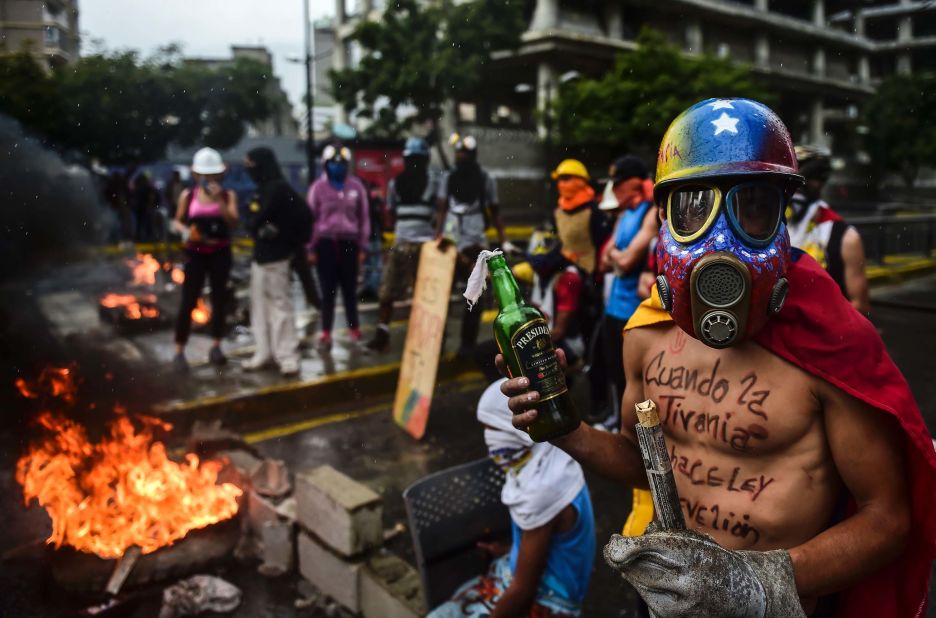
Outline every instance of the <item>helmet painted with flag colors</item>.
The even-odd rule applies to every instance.
[[[708,99],[692,106],[673,120],[662,141],[658,157],[655,199],[665,216],[657,247],[657,291],[662,305],[683,331],[713,348],[723,348],[740,343],[760,331],[771,316],[781,312],[788,289],[786,273],[791,257],[789,240],[782,214],[795,188],[802,184],[789,132],[775,113],[761,103],[746,99]]]
[[[725,99],[708,99],[697,103],[680,114],[670,125],[664,136],[658,153],[655,194],[658,204],[663,197],[667,186],[677,181],[693,178],[755,174],[775,176],[792,184],[802,184],[802,179],[798,174],[793,144],[786,126],[770,108],[756,101],[740,98]]]

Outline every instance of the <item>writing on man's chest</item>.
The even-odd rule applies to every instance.
[[[721,366],[721,359],[716,359],[709,368],[702,369],[684,364],[678,359],[669,359],[664,349],[652,357],[645,367],[644,378],[646,386],[652,389],[660,409],[661,422],[664,426],[724,444],[737,451],[748,452],[759,442],[770,437],[766,424],[769,419],[765,405],[771,393],[770,389],[759,386],[757,371],[747,371],[741,378],[726,375]]]

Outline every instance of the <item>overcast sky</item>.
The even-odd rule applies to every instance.
[[[98,38],[108,50],[135,49],[147,54],[170,42],[180,42],[186,55],[226,57],[230,55],[230,44],[265,45],[274,55],[274,73],[280,77],[294,106],[300,104],[305,87],[303,65],[287,62],[286,57],[303,55],[302,0],[79,0],[79,28],[86,41]],[[335,0],[311,0],[310,11],[313,19],[334,14]]]

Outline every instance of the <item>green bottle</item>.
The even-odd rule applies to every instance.
[[[539,310],[525,303],[515,280],[502,255],[495,255],[487,261],[494,293],[500,308],[493,326],[495,340],[504,357],[511,377],[527,377],[530,381],[530,390],[539,392],[538,417],[528,428],[529,435],[536,443],[554,439],[575,430],[580,422],[566,385],[564,374],[558,362],[547,322]]]

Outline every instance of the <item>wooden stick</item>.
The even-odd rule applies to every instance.
[[[141,555],[141,547],[133,545],[129,547],[120,558],[107,584],[105,591],[110,596],[114,596],[118,594],[123,585],[135,566]]]
[[[635,428],[643,460],[654,505],[655,517],[662,529],[682,530],[686,528],[669,456],[662,430],[656,404],[651,399],[635,405],[637,416],[639,421]]]

